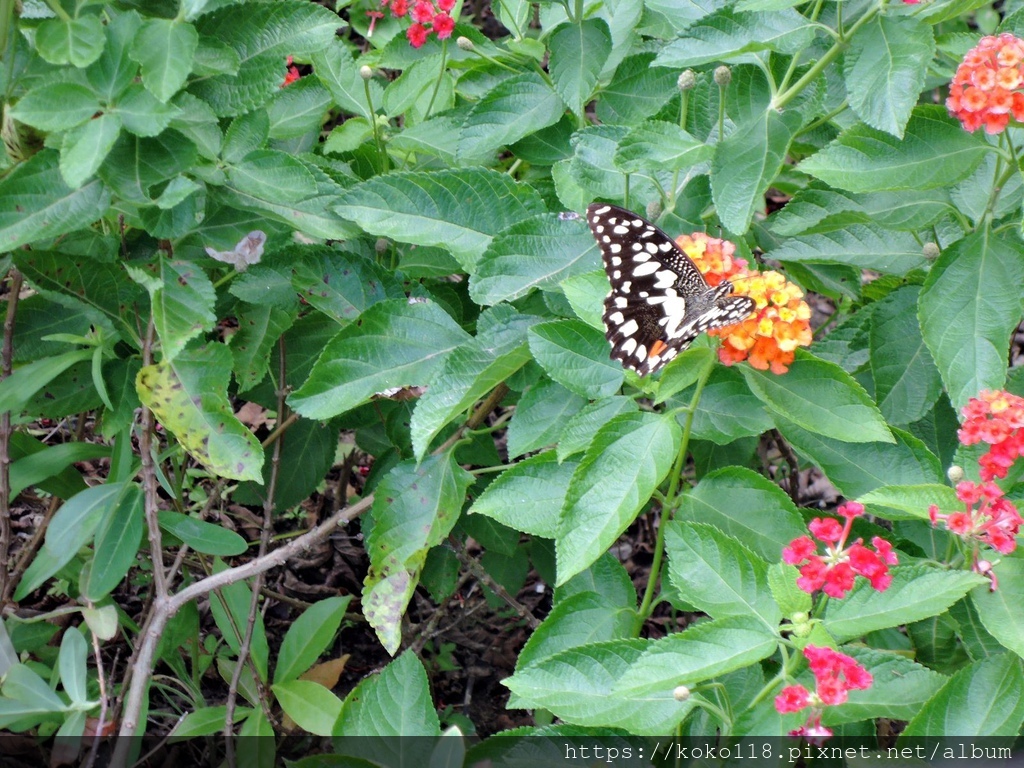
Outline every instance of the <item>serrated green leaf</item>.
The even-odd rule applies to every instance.
[[[380,268],[373,262],[324,246],[307,246],[292,249],[291,284],[307,303],[344,325],[356,318],[369,307],[388,298],[401,298],[404,293],[392,274]]]
[[[792,9],[776,12],[740,13],[731,8],[725,8],[702,18],[686,27],[683,36],[663,47],[654,62],[655,66],[670,67],[678,69],[716,62],[729,62],[747,53],[768,50],[793,55],[809,47],[815,33],[811,22]]]
[[[513,224],[543,211],[543,203],[534,188],[514,182],[508,175],[481,168],[394,174],[375,177],[345,192],[336,210],[342,216],[353,221],[372,235],[390,237],[401,242],[445,247],[469,272],[488,246],[493,237]]]
[[[548,213],[529,217],[514,224],[494,237],[475,265],[475,269],[470,279],[470,296],[479,304],[490,305],[505,301],[513,301],[527,294],[531,289],[551,290],[567,278],[592,270],[599,265],[598,249],[583,220],[565,220]]]
[[[590,99],[600,73],[612,49],[611,33],[606,22],[599,18],[591,18],[575,23],[570,22],[559,26],[552,35],[548,45],[550,52],[550,73],[556,89],[564,102],[575,114],[582,116],[583,108]]]
[[[525,392],[520,400],[512,417],[507,434],[509,457],[513,458],[552,445],[559,440],[568,421],[586,405],[586,399],[569,391],[556,382],[549,379],[543,379]]]
[[[145,21],[137,33],[129,55],[140,64],[142,81],[146,89],[161,102],[166,102],[183,86],[192,66],[199,38],[195,28],[191,24],[175,19],[150,18]]]
[[[362,314],[358,323],[346,327],[327,345],[306,382],[288,398],[292,407],[309,418],[327,418],[354,408],[376,393],[389,388],[427,384],[453,350],[468,342],[470,337],[434,302],[408,304],[407,300],[390,300],[374,304]]]
[[[520,653],[517,662],[517,669],[524,669],[537,662],[566,650],[596,643],[631,638],[637,615],[634,606],[616,604],[604,596],[593,592],[579,592],[559,601],[541,624],[533,633]]]
[[[984,139],[964,131],[959,122],[948,115],[944,107],[936,105],[925,105],[916,107],[901,140],[881,131],[859,124],[847,130],[827,147],[801,163],[798,169],[831,185],[855,192],[912,189],[927,189],[944,186],[961,180],[970,175],[990,149]]]
[[[803,428],[834,439],[855,443],[870,442],[895,442],[876,406],[856,380],[836,365],[817,358],[799,349],[787,375],[779,376],[751,368],[744,368],[743,373],[750,388],[769,409]]]
[[[267,106],[269,121],[269,135],[271,139],[286,139],[299,138],[320,129],[331,103],[330,93],[316,78],[304,77],[279,91]]]
[[[1024,655],[1024,620],[1019,609],[1021,599],[1024,594],[1024,563],[1018,558],[1003,558],[994,569],[998,579],[998,589],[992,591],[990,583],[978,587],[971,593],[970,600],[986,630],[1005,647],[1018,656]]]
[[[928,507],[934,504],[945,514],[963,510],[963,503],[958,500],[954,489],[946,485],[934,484],[923,484],[919,485],[905,485],[883,486],[859,497],[857,501],[868,506],[880,507],[884,517],[891,520],[904,519],[928,520]]]
[[[239,318],[239,330],[229,339],[233,360],[233,370],[240,391],[247,391],[263,380],[268,371],[270,354],[282,335],[294,322],[297,312],[282,309],[272,305],[250,305],[245,307]]]
[[[649,413],[627,413],[614,418],[598,431],[572,479],[560,517],[556,549],[558,572],[558,584],[562,584],[595,561],[633,521],[670,469],[681,440],[681,429],[674,419]]]
[[[845,83],[851,107],[864,122],[901,139],[906,124],[925,84],[925,77],[934,56],[936,48],[931,26],[917,19],[883,16],[875,17],[852,37],[850,47],[843,56]]]
[[[786,159],[790,144],[801,124],[802,119],[798,111],[792,110],[781,113],[769,109],[757,113],[753,119],[741,123],[734,132],[726,136],[715,146],[711,172],[711,189],[718,215],[725,227],[738,235],[746,232],[754,215],[763,209],[765,192],[775,179]]]
[[[10,112],[13,118],[23,123],[45,131],[57,131],[66,130],[82,124],[91,118],[100,110],[100,103],[94,94],[87,88],[76,83],[52,83],[40,86],[31,90],[20,99]]]
[[[945,676],[899,655],[862,647],[846,646],[841,651],[851,656],[873,676],[872,686],[865,690],[850,690],[848,702],[835,707],[828,707],[822,722],[831,725],[883,718],[899,720],[908,720],[914,717],[925,703],[938,691],[947,680]]]
[[[348,696],[334,735],[343,736],[439,736],[440,725],[431,697],[426,671],[414,652],[407,651],[389,664],[384,670],[361,681]],[[384,764],[394,764],[397,754],[390,760],[384,760]]]
[[[126,486],[113,509],[108,512],[96,532],[93,561],[83,584],[83,595],[95,603],[107,596],[122,580],[135,562],[144,531],[144,501],[141,488],[133,483]]]
[[[823,189],[816,186],[798,191],[784,208],[772,214],[769,220],[774,233],[783,237],[841,230],[853,224],[875,224],[890,230],[911,231],[934,225],[949,210],[951,203],[949,190],[941,189],[855,194],[839,190]]]
[[[86,15],[78,18],[62,18],[48,19],[39,24],[35,34],[35,44],[40,57],[51,64],[60,66],[69,64],[78,68],[84,68],[96,61],[103,53],[105,41],[102,22],[98,15]]]
[[[287,154],[274,150],[257,150],[252,152],[239,162],[228,167],[228,175],[229,185],[241,193],[260,199],[280,203],[293,203],[312,196],[316,191],[315,180],[303,163]]]
[[[270,124],[268,112],[263,109],[258,109],[235,118],[231,123],[225,133],[221,154],[224,161],[231,164],[239,163],[251,152],[258,150],[265,145],[269,136],[269,128]]]
[[[201,334],[212,329],[217,319],[213,311],[216,297],[214,288],[208,276],[193,262],[162,259],[153,266],[158,276],[156,284],[147,285],[152,301],[155,328],[161,343],[162,361],[169,364],[189,341]]]
[[[1006,749],[1019,732],[1024,716],[1024,674],[1020,657],[1013,654],[1005,654],[977,662],[957,672],[921,709],[909,722],[900,737],[907,738],[923,736],[947,736],[951,734],[974,737],[997,736],[1012,737],[1005,742]]]
[[[609,281],[604,269],[586,272],[563,280],[560,285],[562,291],[576,315],[590,326],[600,330],[605,329],[602,318],[603,308],[603,301],[610,289]]]
[[[598,430],[613,418],[624,413],[635,413],[640,408],[632,398],[617,395],[594,401],[575,414],[564,426],[558,441],[557,452],[559,461],[564,461],[567,457],[584,450],[590,445]]]
[[[856,498],[882,486],[942,483],[943,472],[938,460],[919,439],[896,428],[891,429],[897,443],[849,443],[807,431],[782,417],[776,417],[776,425],[783,436],[801,456],[808,459],[821,468],[831,482],[848,498]]]
[[[916,316],[916,311],[920,289],[916,286],[906,286],[891,293],[876,304],[872,314],[870,334],[870,357],[875,388],[875,399],[887,423],[900,425],[918,421],[932,409],[942,392],[942,382],[929,352],[924,343]]]
[[[677,70],[670,68],[651,66],[655,53],[640,53],[624,58],[616,69],[611,81],[601,92],[595,106],[596,113],[602,124],[633,125],[654,114],[678,92],[676,85],[678,77]]]
[[[767,577],[767,582],[773,598],[778,605],[785,619],[793,620],[796,613],[801,612],[809,615],[812,608],[812,602],[811,595],[798,587],[796,583],[799,576],[799,570],[794,566],[779,562],[769,565]]]
[[[234,415],[227,397],[231,366],[231,353],[224,344],[211,344],[184,350],[172,361],[143,367],[136,378],[136,388],[142,403],[153,410],[161,424],[173,433],[184,449],[218,476],[241,480],[258,480],[263,462],[263,451],[257,439]]]
[[[724,467],[706,474],[695,487],[683,497],[676,519],[713,525],[734,538],[770,563],[778,560],[784,547],[793,539],[806,534],[803,520],[789,496],[776,485],[756,472],[742,467]]]
[[[766,632],[773,633],[783,615],[767,587],[768,563],[748,548],[711,525],[678,521],[667,522],[666,545],[670,578],[682,600],[714,618],[723,618],[731,616],[756,617],[762,621]]]
[[[280,683],[295,680],[315,663],[318,659],[332,644],[344,617],[345,611],[351,599],[350,595],[328,598],[318,601],[304,611],[289,627],[281,644],[273,679],[275,683]]]
[[[167,510],[159,510],[158,517],[160,528],[174,536],[197,552],[222,557],[239,555],[247,549],[248,545],[244,538],[237,533],[221,526],[196,518]]]
[[[483,514],[516,530],[551,539],[556,538],[558,527],[558,514],[552,511],[562,507],[569,484],[577,465],[574,461],[560,463],[552,450],[531,457],[512,466],[496,478],[479,497],[469,509],[469,513]]]
[[[0,252],[12,251],[22,245],[45,238],[54,237],[87,226],[105,214],[110,202],[110,192],[97,180],[93,180],[74,190],[64,183],[59,168],[58,152],[44,149],[26,162],[18,166],[0,181]]]
[[[367,83],[360,75],[360,68],[356,63],[348,46],[342,40],[334,40],[320,49],[312,52],[311,59],[315,75],[328,90],[335,104],[348,113],[360,116],[371,123],[375,120],[374,111],[367,102],[366,91]],[[384,92],[376,81],[369,81],[370,95],[373,105],[382,105]]]
[[[512,690],[517,699],[528,706],[545,708],[566,723],[602,728],[622,728],[633,734],[668,734],[691,710],[694,703],[675,701],[671,689],[651,695],[619,695],[614,692],[619,681],[642,656],[651,644],[641,640],[616,640],[563,651],[517,672],[502,682]]]
[[[860,269],[870,269],[889,274],[904,275],[913,270],[926,267],[928,262],[923,255],[920,242],[910,232],[895,232],[890,229],[868,224],[853,224],[842,229],[787,238],[780,246],[771,250],[769,256],[784,262],[849,264]]]
[[[891,568],[892,582],[885,591],[877,591],[865,580],[859,580],[851,592],[841,601],[829,601],[823,621],[825,627],[836,641],[842,643],[862,636],[870,632],[898,626],[939,614],[985,580],[980,576],[971,572],[938,570],[921,565]]]
[[[65,133],[61,147],[60,162],[61,175],[69,188],[77,189],[94,175],[118,138],[121,128],[121,120],[115,115],[105,114]]]
[[[159,185],[183,173],[190,172],[198,154],[196,145],[182,135],[173,130],[167,130],[152,138],[140,137],[123,132],[98,171],[99,176],[113,192],[127,201],[141,205],[153,204],[153,195]]]
[[[367,619],[388,651],[394,654],[401,641],[401,618],[416,586],[429,548],[441,543],[456,523],[473,476],[455,463],[453,453],[430,456],[419,463],[410,460],[400,463],[386,475],[375,491],[372,513],[372,526],[366,536],[366,546],[371,565],[364,582],[362,605]]]
[[[697,164],[711,160],[715,148],[697,139],[676,124],[660,120],[648,120],[636,126],[620,141],[615,156],[615,162],[624,172],[631,173],[646,172],[656,168],[677,171],[686,170]]]
[[[591,399],[610,396],[618,391],[622,384],[624,377],[622,366],[610,358],[607,341],[603,333],[578,320],[557,320],[535,325],[529,331],[529,341],[531,353],[552,379],[578,395]]]
[[[496,151],[558,121],[564,112],[563,100],[537,73],[529,72],[503,80],[473,105],[461,127],[458,144],[457,155],[460,162],[465,165],[488,161]]]
[[[1005,380],[1009,338],[1013,328],[1021,321],[1022,303],[1019,287],[1024,281],[1024,254],[1008,240],[993,236],[987,227],[945,249],[930,271],[920,295],[918,313],[922,335],[941,375],[954,408],[958,410],[983,389],[1000,390]]]

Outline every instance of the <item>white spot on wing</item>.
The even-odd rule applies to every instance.
[[[621,333],[627,336],[632,336],[640,329],[635,319],[630,319],[629,321],[621,325],[619,329]]]
[[[661,265],[655,261],[647,261],[644,263],[640,264],[633,269],[633,275],[638,277],[652,274],[658,270]]]

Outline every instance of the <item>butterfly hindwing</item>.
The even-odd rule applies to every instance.
[[[642,376],[655,372],[689,345],[699,333],[740,322],[754,310],[754,302],[746,297],[732,297],[732,283],[724,282],[712,289],[697,267],[666,233],[636,214],[613,205],[596,203],[588,207],[587,220],[601,251],[605,269],[611,284],[611,291],[605,300],[603,317],[607,337],[612,346],[611,356]]]

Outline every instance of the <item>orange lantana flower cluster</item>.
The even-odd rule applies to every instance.
[[[709,285],[714,286],[727,279],[732,279],[736,286],[736,294],[750,297],[756,304],[756,312],[739,324],[713,330],[708,334],[723,339],[718,358],[727,366],[746,360],[755,368],[779,374],[785,373],[794,358],[796,347],[810,345],[813,338],[809,323],[811,313],[800,288],[775,271],[759,272],[749,269],[745,260],[734,256],[734,243],[700,233],[689,236],[682,235],[675,241],[702,272]]]
[[[1024,122],[1024,93],[1020,90],[1024,84],[1024,41],[1007,32],[997,36],[983,37],[977,46],[969,51],[955,73],[946,102],[947,109],[960,120],[965,129],[972,132],[983,126],[988,134],[1001,133],[1007,126],[1011,116],[1018,122]]]

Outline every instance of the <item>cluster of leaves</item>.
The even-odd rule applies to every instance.
[[[1021,320],[1024,259],[1019,222],[1024,189],[1012,130],[997,139],[965,132],[931,97],[949,81],[961,56],[1000,20],[983,0],[679,3],[672,0],[494,3],[492,10],[508,34],[488,40],[456,2],[453,37],[410,48],[399,18],[382,19],[366,37],[371,5],[345,2],[343,15],[308,1],[52,2],[2,20],[5,174],[0,183],[0,253],[13,285],[32,287],[13,312],[11,373],[0,385],[0,410],[12,414],[0,434],[10,465],[4,511],[28,487],[62,500],[28,566],[5,580],[3,595],[21,601],[46,584],[86,621],[50,653],[51,624],[6,619],[0,626],[0,728],[79,736],[100,707],[96,665],[88,667],[86,634],[100,643],[140,627],[113,603],[117,586],[152,572],[154,540],[179,553],[187,546],[215,574],[247,548],[243,538],[200,519],[205,486],[217,481],[219,498],[286,511],[314,492],[334,461],[342,429],[374,460],[365,490],[369,562],[360,608],[389,653],[401,647],[401,618],[418,584],[443,601],[456,586],[458,564],[446,541],[480,541],[491,573],[514,594],[531,566],[555,586],[553,608],[519,655],[509,707],[547,710],[574,732],[780,734],[793,724],[769,700],[800,666],[774,664],[782,650],[808,641],[786,634],[794,618],[813,616],[815,644],[841,646],[873,675],[876,685],[826,713],[825,723],[872,735],[876,717],[910,721],[905,734],[1017,734],[1024,719],[1024,569],[1018,556],[1001,561],[998,593],[957,559],[954,539],[930,527],[927,508],[958,509],[943,469],[955,463],[973,471],[979,451],[956,444],[957,410],[984,388],[1024,392],[1024,378],[1007,371],[1010,335]],[[608,286],[593,239],[577,213],[596,199],[658,213],[666,231],[723,230],[747,258],[757,247],[795,283],[830,300],[836,312],[785,375],[719,365],[706,338],[671,363],[656,381],[641,380],[609,359],[600,313]],[[196,602],[184,601],[156,651],[193,697],[181,736],[217,732],[227,714],[204,700],[197,682],[211,666],[239,685],[244,733],[268,734],[271,696],[298,725],[315,734],[440,734],[422,666],[407,653],[341,701],[320,682],[296,679],[333,642],[345,601],[318,602],[297,621],[271,672],[264,631],[248,587],[228,576],[210,607],[224,643],[200,644]],[[875,517],[854,534],[886,537],[901,553],[889,591],[859,585],[845,600],[813,604],[779,556],[810,516],[763,473],[758,448],[767,431],[797,466],[818,468],[844,497],[861,500]],[[661,514],[654,569],[642,597],[608,549],[641,513]],[[710,617],[656,641],[639,637],[659,602]],[[247,401],[273,411],[280,427],[265,447],[234,413]],[[238,273],[222,258],[256,229],[267,236],[263,260]],[[139,419],[140,406],[156,415],[168,441],[150,456],[138,453]],[[45,418],[68,425],[68,441],[49,446],[27,428]],[[87,488],[74,462],[109,459],[107,482]],[[1024,30],[1024,16],[1006,1],[1001,30]],[[75,441],[73,425],[92,414],[96,440]],[[426,387],[414,400],[379,397],[394,387]],[[787,196],[782,209],[763,217],[770,188]],[[1001,708],[964,711],[964,699],[1003,702]],[[283,88],[289,55],[304,75]],[[1021,496],[1014,473],[1004,483],[1010,499]],[[227,335],[217,321],[233,317],[239,328]],[[157,482],[170,508],[156,513]]]

